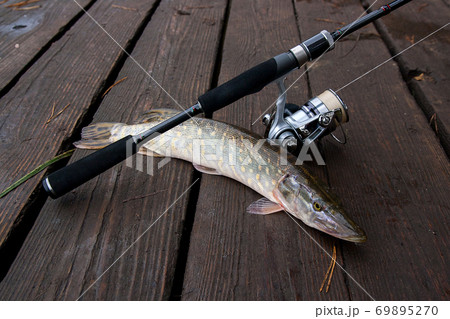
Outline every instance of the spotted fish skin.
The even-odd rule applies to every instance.
[[[141,154],[176,158],[192,162],[196,168],[205,173],[223,175],[238,181],[256,191],[265,198],[250,205],[248,212],[258,214],[267,214],[282,210],[287,211],[310,226],[342,239],[361,243],[366,240],[365,234],[354,222],[350,220],[319,183],[301,166],[294,166],[276,149],[260,137],[244,129],[223,122],[202,118],[193,118],[154,138],[140,148]],[[129,125],[121,123],[97,123],[83,129],[81,141],[74,143],[78,148],[95,149],[101,148],[126,136],[140,134],[176,114],[175,110],[159,109],[148,112],[135,124]]]

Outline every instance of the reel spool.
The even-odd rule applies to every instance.
[[[346,140],[344,132],[344,141],[340,141],[333,133],[337,127],[349,121],[348,109],[346,105],[341,99],[333,90],[329,89],[311,99],[302,106],[286,103],[286,92],[284,84],[284,79],[279,79],[277,82],[280,92],[275,108],[271,114],[266,114],[263,118],[263,123],[267,126],[265,137],[284,147],[288,148],[293,154],[298,154],[304,144],[309,144],[319,140],[326,135],[331,134],[335,140],[345,145]]]

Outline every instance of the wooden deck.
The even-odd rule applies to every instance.
[[[449,74],[450,31],[448,26],[339,92],[350,109],[350,121],[345,127],[349,141],[344,147],[327,138],[320,144],[327,166],[306,165],[339,196],[350,215],[369,234],[367,243],[360,245],[343,242],[294,222],[284,213],[262,216],[248,215],[244,209],[260,195],[228,178],[198,173],[188,162],[173,160],[152,176],[121,164],[56,201],[47,198],[41,184],[42,178],[65,163],[51,167],[0,200],[0,300],[218,300],[448,300],[450,296],[449,247],[449,201],[450,107]],[[321,1],[262,0],[256,1],[205,0],[149,1],[42,0],[27,6],[39,6],[25,11],[5,6],[19,1],[11,0],[0,6],[0,191],[42,163],[67,150],[79,139],[82,126],[101,121],[132,122],[150,108],[170,107],[178,110],[175,100],[184,107],[190,106],[199,95],[249,68],[292,47],[323,29],[332,31],[357,18],[372,1],[341,0]],[[450,8],[447,0],[416,0],[337,44],[335,49],[310,66],[309,72],[298,81],[288,93],[288,101],[300,104],[328,88],[338,89],[449,22]],[[251,124],[276,99],[277,89],[271,86],[212,115],[216,118],[263,134],[264,128],[261,123]],[[330,262],[333,245],[337,248],[337,263],[328,294],[318,291]],[[89,152],[76,150],[69,162],[85,157]],[[46,124],[53,110],[60,110],[69,105],[59,116]],[[305,71],[304,67],[287,78],[290,84]],[[104,92],[116,81],[126,78],[103,97]],[[150,77],[151,75],[170,95],[166,94]]]

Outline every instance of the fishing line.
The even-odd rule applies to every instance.
[[[48,194],[53,198],[60,197],[136,153],[141,146],[156,136],[169,130],[196,115],[203,113],[212,113],[248,95],[256,93],[272,82],[276,82],[280,92],[277,101],[277,110],[271,115],[265,115],[265,123],[268,127],[267,138],[282,141],[286,147],[297,145],[309,144],[335,129],[335,122],[347,122],[347,107],[334,91],[328,90],[301,106],[286,104],[286,91],[284,83],[285,76],[292,71],[298,69],[307,62],[320,59],[324,53],[333,48],[335,43],[343,37],[359,29],[399,8],[413,0],[395,0],[390,3],[382,6],[378,9],[364,15],[365,10],[356,21],[333,32],[324,30],[287,51],[257,65],[215,88],[210,90],[198,97],[197,102],[188,109],[183,111],[147,130],[135,135],[130,134],[115,142],[49,175],[43,182],[43,186]],[[108,34],[100,24],[93,19],[91,15],[82,9],[151,79],[156,82],[146,70]],[[288,89],[289,89],[308,71],[304,71]],[[376,0],[370,5],[369,9],[378,1]],[[72,0],[80,6],[77,1]]]
[[[180,108],[193,119],[196,124],[198,124],[195,118],[186,112],[185,107],[184,107],[161,86],[157,80],[153,77],[152,76],[138,61],[119,44],[99,23],[75,0],[73,0],[88,17],[111,39],[115,42],[118,47],[144,72],[149,78],[155,82],[160,89],[176,103],[179,108]]]
[[[176,204],[180,198],[184,196],[193,186],[194,184],[198,182],[199,178],[197,178],[172,204],[146,229],[141,235],[139,235],[137,239],[126,249],[95,281],[85,290],[82,293],[75,301],[79,301],[97,282],[106,272],[108,272],[111,267],[124,255],[154,226],[172,207],[172,206]]]
[[[298,226],[299,228],[303,230],[306,234],[318,247],[324,251],[326,255],[332,259],[334,259],[333,258],[322,245],[321,245],[296,221],[289,213],[284,210],[283,210]],[[336,261],[335,262],[348,277],[353,281],[354,281],[357,286],[364,292],[374,301],[376,301],[376,299],[370,295],[364,287],[355,279]]]
[[[284,94],[286,94],[288,90],[310,70],[314,64],[320,60],[325,53],[329,52],[331,48],[329,48],[324,52],[315,60],[312,62],[310,66],[306,66],[304,72],[286,89]],[[367,9],[362,12],[360,16],[349,25],[349,28],[351,28],[371,7],[379,0],[375,0]],[[261,114],[260,115],[251,125],[252,126],[267,112],[276,104],[277,100],[276,100]],[[340,34],[340,36],[334,41],[337,42],[345,35],[346,35],[346,31]]]
[[[434,31],[417,42],[416,42],[410,46],[401,51],[385,61],[373,68],[360,76],[351,81],[334,92],[336,92],[337,93],[343,89],[357,81],[370,73],[398,56],[406,51],[411,48],[423,41],[434,34],[448,26],[450,22]]]

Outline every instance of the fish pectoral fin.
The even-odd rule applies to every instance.
[[[211,168],[196,164],[193,164],[194,168],[201,172],[206,174],[217,175],[223,175],[215,169]]]
[[[250,204],[247,209],[247,212],[251,214],[256,214],[265,215],[274,213],[283,210],[283,207],[277,203],[273,202],[266,198],[262,198]]]

